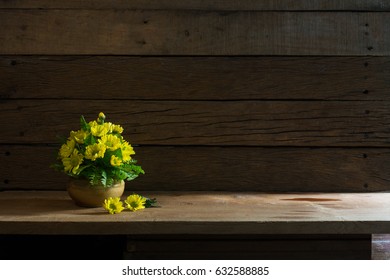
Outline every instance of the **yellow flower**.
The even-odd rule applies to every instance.
[[[93,136],[97,137],[101,137],[107,134],[108,132],[108,128],[107,126],[103,124],[99,124],[95,121],[93,121],[89,123],[89,124],[91,128],[91,132]]]
[[[100,112],[98,116],[98,119],[105,120],[106,118],[105,114],[102,112]]]
[[[106,209],[110,214],[114,214],[122,212],[124,210],[123,203],[121,202],[119,197],[111,197],[107,199],[106,198],[103,204],[104,209]]]
[[[143,197],[137,194],[133,194],[133,195],[128,196],[125,201],[126,207],[128,209],[131,211],[135,211],[140,210],[145,208],[145,206],[146,198]]]
[[[121,180],[133,180],[140,174],[145,173],[141,166],[135,164],[138,162],[132,158],[135,153],[133,147],[124,138],[122,134],[123,130],[123,126],[107,121],[105,113],[101,112],[96,117],[90,121],[85,119],[83,115],[80,116],[78,128],[71,130],[65,142],[60,144],[56,157],[56,163],[52,165],[53,168],[75,178],[88,178],[91,184],[101,184],[107,187],[113,182]],[[128,208],[134,211],[145,207],[149,207],[149,199],[146,199],[146,204],[142,199],[131,201],[131,196],[128,201]],[[124,208],[125,203],[122,200]]]
[[[112,128],[113,124],[111,122],[107,122],[103,124],[107,130],[107,133],[111,133],[112,132]]]
[[[72,155],[71,153],[70,157],[64,158],[62,160],[64,167],[64,171],[67,172],[72,172],[73,174],[77,174],[78,168],[79,170],[80,165],[83,161],[83,156],[75,149],[74,148]]]
[[[104,122],[106,123],[102,124],[105,128],[106,130],[107,128],[107,133],[117,133],[121,134],[123,131],[123,127],[119,125],[114,124],[110,122]]]
[[[67,143],[62,145],[60,149],[59,154],[61,158],[66,158],[70,156],[74,150],[75,146],[75,142],[72,138],[71,140],[68,140]]]
[[[121,134],[123,131],[124,130],[122,126],[118,125],[115,125],[115,124],[111,126],[112,133],[113,132],[115,132]]]
[[[88,123],[91,128],[97,126],[98,125],[97,121],[91,121]]]
[[[101,137],[102,138],[98,140],[98,142],[105,145],[108,150],[114,151],[121,147],[121,142],[119,138],[114,135],[109,134]]]
[[[120,166],[122,164],[122,160],[114,155],[112,155],[110,161],[111,165],[115,167]]]
[[[128,143],[125,140],[121,147],[122,157],[123,161],[126,162],[130,161],[131,159],[131,155],[134,155],[135,153],[132,146]]]
[[[82,144],[83,144],[85,140],[88,135],[88,133],[86,131],[82,130],[77,130],[79,131],[74,132],[76,131],[71,131],[70,134],[71,138],[75,140],[77,143]]]
[[[95,143],[95,144],[87,146],[86,149],[85,154],[85,158],[89,159],[93,161],[94,161],[98,158],[103,158],[106,150],[106,146],[103,144],[99,143]]]

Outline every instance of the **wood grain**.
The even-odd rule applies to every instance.
[[[192,11],[100,10],[18,10],[6,9],[0,11],[0,42],[0,54],[48,54],[85,55],[89,54],[126,55],[351,55],[390,55],[390,36],[386,28],[390,13],[308,12],[264,12],[242,11],[232,12]]]
[[[388,75],[390,68],[390,58],[386,57],[216,57],[146,57],[112,56],[4,56],[0,58],[0,100],[41,98],[60,99],[105,99],[212,100],[326,100],[390,100],[390,82]]]
[[[215,9],[220,10],[332,10],[370,10],[377,11],[390,10],[390,4],[384,0],[345,0],[341,1],[331,0],[296,0],[292,1],[286,0],[263,0],[259,1],[253,0],[242,0],[238,1],[232,0],[188,0],[184,1],[180,0],[131,0],[133,1],[123,0],[110,1],[102,0],[70,0],[66,1],[58,0],[0,0],[0,8],[46,8],[55,9],[182,9],[211,10]]]
[[[248,234],[361,234],[390,233],[390,193],[369,193],[359,194],[343,193],[331,194],[327,193],[281,194],[205,192],[137,192],[145,196],[157,198],[160,207],[136,212],[125,211],[117,215],[110,215],[102,208],[80,208],[73,203],[66,192],[45,192],[32,191],[28,192],[0,192],[0,234],[94,234],[98,233],[102,235],[115,234],[205,234],[217,235]],[[294,198],[301,198],[296,202]]]
[[[373,234],[372,237],[372,260],[390,260],[390,234]]]
[[[1,104],[3,118],[0,119],[0,143],[57,143],[57,137],[67,137],[70,130],[79,130],[79,117],[84,114],[88,121],[96,119],[98,113],[102,111],[107,115],[108,121],[121,124],[125,128],[124,135],[132,144],[175,145],[239,145],[272,146],[366,146],[389,147],[390,132],[387,128],[390,124],[389,102],[371,102],[303,101],[292,102],[286,101],[142,101],[108,100],[44,100],[9,100]]]
[[[390,150],[369,148],[339,149],[323,148],[319,149],[301,148],[214,147],[213,147],[135,147],[136,154],[135,158],[147,173],[126,184],[126,189],[177,191],[181,190],[200,191],[214,190],[237,191],[284,192],[360,192],[390,191],[390,176],[388,171],[390,167]],[[0,151],[2,166],[0,170],[0,189],[5,190],[29,189],[52,190],[65,190],[67,185],[68,177],[50,168],[51,164],[55,163],[58,147],[27,146],[19,145],[0,145]]]

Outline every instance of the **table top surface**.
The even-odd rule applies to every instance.
[[[76,206],[65,191],[0,191],[0,234],[334,234],[359,234],[390,233],[390,193],[291,193],[281,194],[238,192],[136,192],[144,196],[158,199],[157,207],[149,208],[134,212],[127,211],[117,214],[109,214],[103,207],[93,208],[85,208]]]

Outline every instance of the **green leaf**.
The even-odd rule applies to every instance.
[[[105,170],[102,170],[101,173],[101,180],[100,180],[103,186],[107,186],[107,174]]]
[[[151,198],[146,198],[146,201],[144,206],[146,207],[144,208],[148,208],[155,207],[156,202],[157,204],[157,200],[156,198],[150,199]]]
[[[83,115],[82,117],[81,115],[80,120],[80,125],[82,129],[82,130],[87,131],[91,130],[90,129],[90,126],[89,125],[86,121]]]
[[[133,180],[139,176],[137,174],[127,173],[126,174],[126,178],[127,176],[126,180],[129,181]]]
[[[77,174],[77,175],[81,174],[84,170],[91,167],[93,165],[88,164],[88,165],[83,166],[78,169]]]
[[[96,185],[98,181],[97,178],[96,173],[90,173],[88,177],[91,185]]]
[[[85,141],[85,145],[87,146],[92,145],[96,143],[96,141],[95,137],[91,134],[90,134],[86,137]]]
[[[137,175],[143,173],[141,174],[145,174],[145,173],[141,166],[133,164],[127,164],[123,166],[122,170],[123,170],[128,173],[132,173],[137,174]]]
[[[145,173],[141,166],[135,165],[133,165],[133,170],[138,174],[145,174]]]

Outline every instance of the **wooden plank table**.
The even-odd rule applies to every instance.
[[[139,193],[148,197],[157,198],[158,207],[135,212],[126,211],[115,215],[110,215],[102,208],[81,208],[75,205],[65,191],[6,191],[0,193],[0,234],[98,234],[102,235],[117,234],[281,234],[379,234],[390,233],[390,193],[299,193],[279,194],[236,192],[167,192]]]

